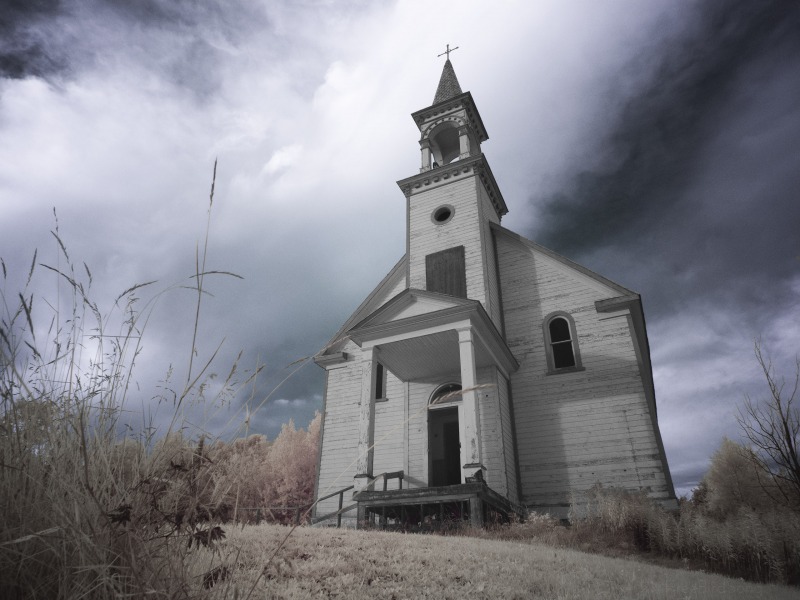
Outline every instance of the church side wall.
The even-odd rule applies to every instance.
[[[476,183],[480,200],[480,208],[482,215],[482,225],[481,238],[485,256],[484,265],[486,288],[486,293],[488,300],[484,305],[497,329],[502,332],[503,328],[502,322],[499,285],[496,266],[496,253],[493,240],[493,235],[489,225],[490,222],[499,224],[500,220],[482,183],[476,179]]]
[[[387,373],[386,402],[376,402],[375,409],[375,416],[373,474],[378,475],[382,473],[404,470],[405,466],[405,384],[389,372]],[[397,489],[399,482],[396,478],[388,481],[388,489]],[[380,490],[384,483],[380,482]]]
[[[324,433],[320,457],[320,467],[317,496],[324,496],[352,484],[355,473],[355,461],[357,454],[359,411],[359,406],[361,391],[361,364],[352,360],[343,366],[331,368],[327,371],[327,394],[324,419]],[[315,514],[319,516],[338,510],[338,495],[318,504]],[[345,492],[345,506],[351,503],[352,492]],[[344,350],[352,352],[355,347],[351,342]]]
[[[498,376],[495,368],[487,368],[478,370],[478,384],[490,386],[483,389],[478,389],[476,393],[479,407],[481,438],[482,461],[487,471],[486,475],[487,483],[493,490],[505,496],[508,488],[504,459],[502,425],[500,414],[500,402],[498,388]]]
[[[516,468],[516,451],[514,440],[513,426],[509,398],[508,389],[509,383],[502,374],[497,373],[497,386],[502,437],[503,458],[503,462],[507,484],[507,497],[514,502],[518,501],[519,495]]]
[[[628,322],[624,313],[616,316],[596,313],[594,301],[619,295],[617,291],[530,247],[501,234],[497,237],[507,342],[521,366],[511,379],[518,447],[523,502],[533,508],[562,510],[570,503],[570,493],[584,491],[596,483],[633,490],[644,489],[654,498],[669,498],[664,464],[659,453]],[[542,325],[544,318],[556,311],[565,311],[574,318],[583,371],[548,374]]]
[[[391,290],[382,298],[380,303],[376,303],[376,308],[402,292],[409,287],[404,276],[403,278],[399,280]]]

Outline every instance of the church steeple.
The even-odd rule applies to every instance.
[[[444,166],[456,160],[470,158],[481,154],[480,144],[489,139],[470,92],[462,92],[452,64],[448,57],[445,63],[432,105],[412,114],[420,131],[421,165],[420,172],[424,172]],[[448,53],[452,51],[448,46]]]
[[[463,94],[451,62],[448,57],[445,63],[441,77],[434,98],[433,105]]]
[[[433,104],[412,114],[420,133],[421,167],[419,173],[397,182],[407,198],[407,279],[409,288],[447,294],[479,301],[497,326],[501,327],[499,298],[495,292],[498,288],[491,225],[498,225],[507,208],[481,148],[488,136],[471,94],[462,91],[450,61],[446,59]]]

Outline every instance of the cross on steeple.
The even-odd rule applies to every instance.
[[[448,42],[446,52],[438,55],[437,57],[440,57],[446,54],[447,56],[447,60],[449,60],[449,56],[450,52],[452,52],[460,48],[458,47],[456,47],[452,49],[449,48],[449,44]]]

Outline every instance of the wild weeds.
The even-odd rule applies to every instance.
[[[165,289],[143,303],[138,294],[156,282],[136,284],[120,294],[106,313],[92,300],[92,274],[88,267],[73,262],[56,224],[53,234],[59,251],[56,266],[39,264],[35,254],[21,293],[6,292],[8,272],[4,262],[0,334],[0,597],[97,598],[152,595],[188,598],[199,584],[219,581],[223,574],[212,564],[205,570],[216,574],[200,583],[191,574],[197,546],[212,547],[224,537],[224,531],[212,522],[223,520],[234,507],[229,506],[230,484],[216,477],[204,435],[188,430],[181,418],[186,403],[202,400],[213,357],[190,369],[186,385],[171,394],[173,412],[168,427],[156,439],[154,423],[146,423],[139,434],[127,433],[122,417],[132,399],[134,367],[143,347],[141,342],[153,309]],[[226,379],[214,386],[219,392],[206,400],[212,403],[234,396],[240,375],[235,364]],[[59,283],[54,302],[36,297],[38,274],[54,273]],[[203,297],[205,248],[188,285]],[[191,356],[196,361],[197,351],[193,344]],[[194,322],[195,340],[199,321]]]
[[[523,523],[501,526],[487,532],[472,532],[479,536],[506,540],[539,542],[553,546],[583,550],[614,556],[645,556],[650,558],[675,560],[677,564],[760,582],[800,584],[800,520],[795,512],[781,509],[758,511],[742,506],[721,518],[695,502],[682,501],[678,513],[666,511],[643,493],[633,493],[597,485],[573,500],[571,523],[565,525],[550,516],[533,514]]]

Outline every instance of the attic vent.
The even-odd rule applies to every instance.
[[[437,292],[466,299],[465,246],[459,246],[434,253],[426,256],[426,287],[428,291]]]

